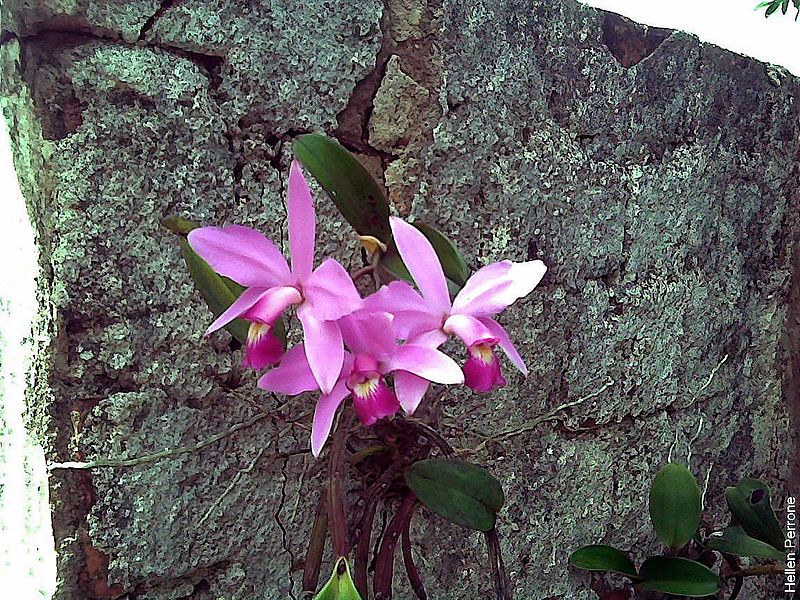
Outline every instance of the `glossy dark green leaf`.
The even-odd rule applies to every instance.
[[[424,505],[449,521],[468,528],[483,531],[488,531],[494,528],[497,514],[504,504],[504,495],[499,482],[480,466],[454,459],[430,459],[415,463],[405,471],[406,483]]]
[[[790,0],[783,0],[781,6],[782,14],[786,14],[788,10]]]
[[[388,245],[391,238],[391,231],[389,225],[389,205],[382,188],[362,165],[355,156],[337,142],[321,134],[308,134],[297,137],[293,144],[294,153],[310,175],[314,177],[331,198],[345,219],[352,225],[359,235],[370,235]]]
[[[689,559],[673,557],[659,556],[648,558],[642,566],[639,573],[643,580],[641,585],[645,589],[658,592],[693,597],[701,597],[714,594],[721,589],[722,582],[719,576],[703,564]]]
[[[459,289],[464,286],[470,275],[470,271],[462,254],[457,248],[453,242],[442,233],[431,226],[421,222],[414,222],[413,224],[431,243],[438,257],[447,278],[458,285]]]
[[[767,8],[766,12],[766,16],[768,17],[773,13],[780,7],[781,1],[782,0],[776,0]]]
[[[613,572],[622,574],[632,578],[639,578],[635,566],[629,557],[623,552],[611,546],[605,545],[588,545],[580,548],[573,552],[569,559],[570,564],[578,568],[593,571]]]
[[[712,537],[707,541],[706,545],[710,548],[717,551],[744,557],[763,558],[775,560],[783,560],[785,557],[785,553],[779,551],[769,544],[749,536],[743,531],[741,527],[732,527],[726,528],[721,537]]]
[[[784,547],[784,533],[771,507],[770,492],[768,486],[758,479],[742,479],[735,487],[727,487],[725,493],[727,502],[730,510],[736,521],[749,536],[767,543],[777,549],[782,551]]]
[[[337,561],[334,567],[331,577],[323,588],[314,598],[314,600],[362,600],[352,580],[348,563],[345,557],[341,557]]]
[[[649,507],[651,519],[655,530],[662,542],[669,547],[677,549],[682,547],[691,540],[699,525],[701,518],[701,493],[695,478],[685,466],[676,464],[667,464],[656,476],[651,487],[649,498]]]
[[[386,252],[380,258],[379,267],[384,273],[383,280],[388,273],[389,279],[398,279],[406,281],[413,284],[414,282],[411,275],[395,247],[391,245]]]

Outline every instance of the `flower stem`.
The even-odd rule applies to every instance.
[[[396,417],[402,422],[415,431],[426,438],[440,448],[443,454],[447,457],[451,457],[455,456],[455,450],[443,436],[433,428],[422,422],[412,418],[406,417]]]
[[[403,525],[401,545],[404,563],[411,587],[419,600],[427,600],[427,594],[425,590],[423,581],[415,564],[413,558],[410,535],[410,525],[413,515],[413,511],[416,506],[416,503],[412,508],[408,518],[405,521]]]
[[[351,279],[355,282],[364,277],[373,273],[375,269],[375,265],[369,265],[359,269],[355,271],[351,274]]]
[[[328,509],[326,495],[323,493],[320,498],[304,566],[303,581],[303,592],[309,592],[313,594],[317,587],[328,527]]]
[[[497,600],[512,600],[512,593],[509,581],[505,570],[496,529],[485,532],[485,536],[488,548],[489,560],[493,575],[494,586]]]
[[[359,528],[357,545],[355,551],[354,574],[356,587],[363,599],[368,598],[368,580],[367,576],[369,557],[370,544],[372,536],[373,526],[376,509],[377,509],[378,499],[374,496],[367,499],[366,504]]]
[[[396,514],[391,521],[384,535],[375,563],[375,572],[373,588],[376,600],[386,600],[391,597],[391,590],[394,566],[394,556],[397,543],[405,526],[405,522],[411,518],[417,499],[413,492],[409,492],[404,498]]]
[[[348,411],[343,414],[338,423],[334,436],[329,459],[329,477],[328,500],[329,504],[328,517],[335,557],[347,556],[350,548],[347,531],[346,508],[346,493],[343,482],[342,473],[346,435],[349,430],[353,420],[353,414]]]

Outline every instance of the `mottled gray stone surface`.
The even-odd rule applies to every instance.
[[[707,505],[720,508],[722,489],[744,475],[768,479],[782,507],[792,467],[788,401],[798,397],[788,365],[798,362],[796,313],[790,319],[792,263],[800,233],[798,81],[774,69],[675,32],[659,45],[632,28],[606,27],[606,15],[574,3],[412,1],[248,2],[103,3],[87,2],[6,3],[2,63],[3,108],[14,138],[19,175],[38,234],[43,269],[40,330],[46,334],[29,397],[29,421],[55,461],[134,456],[193,444],[267,409],[275,414],[198,451],[128,468],[53,472],[51,487],[60,576],[58,598],[280,598],[299,593],[299,571],[321,474],[311,457],[269,458],[307,443],[311,404],[307,398],[288,404],[257,392],[225,335],[201,337],[210,318],[185,275],[177,246],[158,221],[176,212],[207,223],[247,223],[283,240],[283,192],[290,140],[301,131],[322,130],[341,137],[373,167],[380,165],[398,213],[427,219],[461,242],[473,267],[501,258],[544,260],[551,269],[538,290],[503,316],[532,372],[527,381],[508,370],[509,387],[487,398],[461,392],[445,399],[446,433],[460,449],[479,447],[482,434],[523,431],[471,454],[501,478],[509,499],[500,524],[505,559],[519,599],[592,598],[587,578],[567,571],[566,556],[579,544],[604,541],[642,553],[659,547],[644,518],[646,486],[670,453],[708,483]],[[490,597],[482,540],[420,512],[419,561],[432,599]],[[323,246],[356,266],[357,247],[328,205],[320,208]],[[544,423],[525,425],[569,402],[575,404]],[[404,577],[397,575],[397,597],[410,597]],[[747,597],[771,597],[764,586]]]

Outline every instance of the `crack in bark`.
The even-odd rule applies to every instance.
[[[130,48],[142,48],[161,51],[165,53],[185,59],[200,67],[201,72],[211,81],[211,90],[216,90],[221,82],[220,68],[225,61],[225,57],[188,50],[175,46],[153,42],[135,43],[130,43],[123,40],[120,34],[113,35],[105,32],[91,29],[60,28],[42,28],[33,33],[20,36],[12,34],[19,42],[22,47],[31,44],[44,46],[43,50],[52,52],[53,46],[60,47],[76,47],[95,42],[109,43]]]
[[[334,136],[344,145],[359,152],[387,158],[384,153],[369,145],[369,121],[374,109],[374,100],[385,75],[387,63],[395,48],[395,43],[390,34],[390,24],[391,12],[389,0],[384,0],[380,25],[381,33],[381,45],[377,54],[374,68],[358,81],[349,98],[347,106],[337,115],[338,126]]]
[[[287,577],[289,584],[289,597],[293,600],[297,600],[294,591],[294,581],[292,575],[292,570],[295,563],[295,557],[288,542],[288,532],[281,520],[280,515],[286,501],[286,488],[288,480],[287,468],[289,459],[288,457],[283,459],[280,470],[281,476],[281,480],[280,498],[274,515],[274,519],[281,531],[281,544],[284,551],[288,554],[290,559],[288,568]]]
[[[141,29],[138,36],[138,40],[143,41],[145,37],[151,30],[164,13],[177,3],[180,0],[161,0],[161,3],[157,11],[146,20]]]

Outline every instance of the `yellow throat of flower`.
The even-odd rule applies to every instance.
[[[379,378],[369,378],[364,381],[354,385],[352,391],[355,395],[361,398],[367,398],[373,394],[374,394],[378,387],[379,382]]]
[[[252,322],[248,330],[247,341],[248,345],[256,343],[269,333],[271,327],[269,324],[257,322]]]
[[[492,346],[489,344],[483,343],[473,344],[469,349],[471,356],[481,361],[485,364],[491,364],[494,359],[494,354]]]

